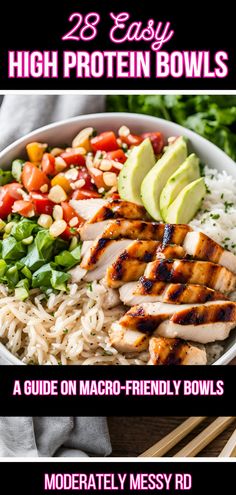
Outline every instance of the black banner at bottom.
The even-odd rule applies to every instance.
[[[4,462],[0,463],[0,473],[1,483],[8,494],[19,493],[24,493],[24,495],[48,495],[52,493],[61,493],[98,495],[107,493],[121,495],[148,495],[152,493],[164,495],[165,494],[178,495],[182,494],[197,495],[201,493],[218,494],[226,493],[228,487],[233,487],[236,462],[185,462],[136,462],[110,462],[106,460],[106,462],[77,462],[73,461],[59,462]]]
[[[221,415],[236,416],[235,385],[236,366],[172,366],[168,367],[138,366],[1,366],[0,370],[0,410],[2,416],[38,416],[39,411],[42,416],[136,416],[171,416],[210,416]]]

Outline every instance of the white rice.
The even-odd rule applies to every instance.
[[[57,295],[53,294],[47,298],[37,290],[32,290],[30,298],[23,302],[19,302],[15,297],[8,294],[5,286],[0,286],[0,339],[12,353],[28,364],[78,364],[82,365],[101,364],[105,365],[110,364],[120,365],[125,364],[146,364],[148,360],[148,352],[143,352],[138,355],[122,355],[110,344],[108,333],[112,322],[120,318],[125,310],[121,306],[111,309],[104,309],[104,301],[108,294],[107,290],[100,284],[94,281],[91,287],[87,283],[81,282],[78,286],[74,284],[70,286],[70,293],[66,295],[62,292]]]
[[[208,235],[217,242],[227,249],[228,249],[236,254],[236,180],[225,172],[219,172],[215,169],[211,169],[206,166],[204,170],[205,172],[205,180],[208,191],[203,202],[202,207],[195,218],[189,224],[196,230],[200,230]]]
[[[112,322],[118,319],[125,311],[124,307],[120,306],[110,309],[104,309],[104,301],[108,296],[108,292],[101,283],[93,282],[91,289],[86,283],[82,282],[78,285],[71,284],[69,294],[61,293],[51,295],[48,299],[37,290],[32,290],[30,297],[26,302],[20,302],[13,296],[8,294],[6,286],[0,286],[0,339],[13,354],[21,359],[24,363],[33,364],[73,364],[88,365],[95,364],[138,365],[147,364],[148,358],[148,352],[144,352],[137,355],[121,354],[110,344],[108,332]],[[193,228],[204,232],[219,243],[236,254],[236,180],[224,172],[219,173],[215,170],[205,167],[206,182],[208,190],[201,209],[194,220],[190,224]],[[217,359],[222,353],[224,349],[223,344],[213,343],[206,346],[209,364]],[[236,301],[236,293],[231,297]]]

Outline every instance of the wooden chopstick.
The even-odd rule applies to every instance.
[[[235,429],[233,433],[230,437],[224,448],[222,450],[220,454],[219,453],[219,457],[236,457],[236,431]]]
[[[194,457],[229,426],[235,419],[235,417],[219,417],[207,427],[198,435],[190,442],[183,448],[178,452],[176,453],[174,457]]]
[[[205,417],[190,417],[177,427],[171,432],[151,447],[147,450],[142,453],[139,457],[161,457],[184,438],[196,427],[207,418]]]

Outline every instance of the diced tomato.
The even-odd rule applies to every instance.
[[[35,209],[35,213],[38,215],[45,214],[52,215],[53,209],[55,205],[53,202],[48,199],[48,195],[42,193],[32,192],[30,193],[30,197],[31,199]]]
[[[12,212],[14,213],[18,213],[23,216],[28,218],[34,216],[35,212],[33,203],[30,201],[22,200],[18,200],[16,201],[15,201],[12,208]]]
[[[142,136],[145,140],[145,138],[150,138],[150,140],[151,140],[154,152],[156,155],[162,152],[164,145],[164,138],[162,133],[160,132],[146,132],[148,133],[143,133]]]
[[[129,146],[137,146],[143,141],[143,137],[139,135],[131,134],[131,133],[127,136],[120,136],[121,141]]]
[[[84,220],[81,216],[80,218],[80,216],[68,202],[61,202],[61,206],[63,210],[63,218],[68,224],[72,218],[77,217],[80,223],[85,221]]]
[[[100,198],[101,196],[97,191],[93,190],[87,190],[82,188],[75,191],[74,192],[72,196],[72,199],[79,200],[95,198]]]
[[[112,151],[107,153],[106,158],[116,161],[123,164],[127,159],[127,158],[123,150],[121,149],[117,149],[119,150]]]
[[[51,176],[55,174],[55,157],[49,153],[44,153],[43,156],[41,163],[42,170],[46,175],[50,175]]]
[[[108,152],[117,150],[118,146],[115,134],[113,131],[108,131],[102,133],[95,137],[91,139],[90,143],[91,143],[92,150],[95,152],[99,150]]]
[[[30,162],[26,162],[24,165],[22,175],[22,181],[25,188],[28,192],[35,191],[39,191],[42,186],[46,184],[49,186],[50,182],[45,173],[42,171],[35,165]]]
[[[93,180],[95,185],[96,185],[97,189],[104,188],[106,187],[103,177],[103,171],[100,170],[100,169],[93,167],[92,166],[89,170],[90,175]],[[92,191],[94,190],[94,186],[92,190],[92,188],[88,188]],[[86,190],[86,187],[85,188]]]
[[[85,164],[85,158],[82,154],[77,152],[75,148],[74,150],[70,151],[66,151],[64,152],[60,155],[69,167],[71,165],[75,165],[84,166]]]
[[[91,177],[89,173],[87,168],[86,167],[82,167],[78,169],[78,175],[76,180],[81,180],[82,178],[85,182],[84,186],[82,186],[86,189],[90,189],[93,190],[94,188],[94,186],[92,182],[91,181]]]
[[[0,189],[0,218],[4,219],[5,218],[12,212],[12,207],[14,203],[16,200],[20,200],[22,197],[18,190],[24,187],[20,184],[16,182],[13,183],[4,185]]]

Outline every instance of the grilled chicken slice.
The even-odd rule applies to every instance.
[[[231,301],[214,301],[203,304],[185,304],[178,307],[174,305],[162,303],[145,303],[133,307],[115,323],[117,333],[119,328],[132,331],[137,331],[147,335],[158,335],[169,338],[174,338],[178,337],[187,340],[191,340],[205,344],[217,340],[223,340],[227,338],[231,329],[236,326],[236,303]],[[113,324],[111,328],[113,330]]]
[[[85,276],[87,272],[88,271],[84,269],[80,266],[82,265],[78,265],[76,266],[70,270],[69,269],[69,273],[71,276],[71,282],[74,283],[79,283]],[[82,259],[92,245],[92,241],[86,241],[82,243],[81,253],[81,257]]]
[[[94,216],[90,218],[89,223],[95,223],[118,218],[133,219],[138,219],[143,220],[147,219],[147,213],[144,207],[128,201],[126,201],[119,199],[114,200],[109,200],[96,212]]]
[[[150,365],[207,365],[207,357],[205,349],[194,346],[188,342],[182,340],[177,338],[173,339],[166,338],[160,337],[152,337],[149,342],[150,359],[148,363]]]
[[[109,266],[107,270],[105,279],[108,287],[114,288],[118,288],[124,283],[128,281],[134,280],[138,280],[140,276],[144,273],[147,263],[155,259],[157,250],[161,243],[157,241],[145,241],[139,240],[137,241],[129,241],[129,244],[124,251],[121,252],[114,262],[114,263]]]
[[[216,301],[195,307],[179,310],[167,321],[162,322],[158,327],[155,333],[164,337],[173,338],[177,337],[198,342],[205,344],[211,342],[224,340],[228,337],[230,332],[236,325],[236,303],[231,301]]]
[[[156,252],[156,259],[182,259],[186,257],[187,256],[186,252],[182,246],[175,244],[159,244],[159,245]]]
[[[158,303],[143,303],[133,307],[124,314],[119,321],[120,325],[130,329],[138,330],[149,334],[154,332],[163,321],[169,319],[182,325],[186,325],[189,323],[192,325],[200,325],[212,322],[234,322],[236,326],[236,303],[231,301],[211,301],[204,304],[184,304],[177,306],[174,304]],[[174,314],[174,320],[172,317]]]
[[[167,284],[163,282],[154,282],[144,277],[141,277],[138,283],[132,282],[123,285],[119,290],[121,300],[125,305],[132,306],[140,304],[143,302],[162,302],[174,304],[197,303],[204,303],[208,301],[219,300],[227,300],[226,296],[208,287],[195,284]]]
[[[189,232],[186,236],[184,241],[183,246],[188,254],[200,260],[205,260],[213,262],[225,267],[234,273],[236,273],[236,256],[231,252],[226,250],[222,247],[216,242],[210,238],[206,234],[199,232]]]
[[[85,277],[85,281],[101,280],[105,275],[106,271],[108,267],[127,246],[131,242],[127,239],[123,239],[118,241],[107,239],[99,238],[92,246],[84,256],[80,266],[84,269],[88,271]]]
[[[148,347],[149,340],[148,336],[144,333],[137,331],[127,329],[123,327],[117,322],[112,324],[109,334],[111,344],[120,352],[140,352],[146,350]]]
[[[185,255],[185,251],[181,246],[173,245],[168,245],[163,247],[161,243],[157,241],[139,241],[132,241],[128,246],[118,257],[111,266],[108,267],[105,279],[108,287],[115,288],[119,288],[125,283],[139,279],[145,270],[147,263],[157,258],[164,258],[168,257],[175,258],[183,258]]]
[[[162,321],[169,319],[177,310],[178,312],[178,307],[174,304],[167,304],[158,302],[156,303],[145,303],[147,302],[137,305],[128,310],[121,318],[118,323],[123,327],[128,328],[131,330],[137,330],[150,335],[155,331]],[[185,305],[181,305],[181,309],[188,309],[194,306],[186,303]]]
[[[117,219],[115,220],[100,222],[94,224],[86,223],[80,227],[79,232],[82,240],[90,240],[94,239],[99,235],[105,238],[115,239],[122,238],[128,238],[134,240],[154,240],[161,241],[163,245],[170,244],[182,244],[187,233],[192,230],[190,226],[182,224],[171,225],[155,222],[148,222],[140,220],[135,220]]]
[[[226,268],[211,262],[187,260],[160,260],[162,261],[157,260],[148,264],[144,274],[146,278],[154,281],[158,281],[178,283],[185,283],[205,285],[213,289],[218,290],[221,292],[226,293],[232,292],[236,287],[236,276],[227,269]]]
[[[86,220],[88,220],[95,216],[95,215],[106,203],[105,199],[99,198],[90,198],[92,199],[82,200],[72,200],[69,202],[70,204],[73,208],[79,215],[80,216]]]
[[[80,237],[82,241],[86,241],[88,240],[92,241],[96,239],[98,237],[103,237],[103,232],[108,226],[110,222],[109,220],[108,220],[100,222],[94,223],[85,222],[83,225],[80,226],[79,231]]]

